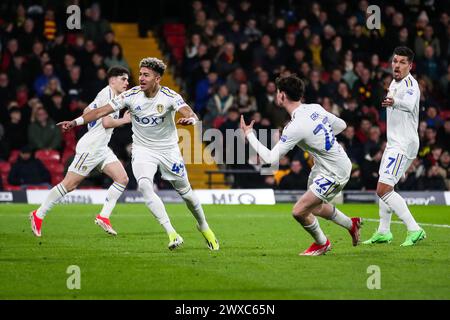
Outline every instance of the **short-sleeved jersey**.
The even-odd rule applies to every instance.
[[[332,125],[337,118],[336,116],[328,112],[321,106],[317,104],[303,104],[292,112],[291,120],[284,129],[279,141],[280,147],[280,153],[285,154],[296,145],[313,156],[315,165],[328,172],[342,181],[347,181],[351,170],[351,162],[346,153],[336,140],[333,132]]]
[[[147,97],[143,91],[137,86],[125,92],[111,100],[110,104],[116,111],[126,107],[128,108],[131,114],[133,137],[133,144],[153,149],[163,150],[178,147],[178,138],[175,121],[175,113],[182,107],[187,105],[180,95],[166,87],[161,87],[155,96],[151,98]]]
[[[417,132],[419,119],[419,112],[420,90],[417,81],[409,74],[399,82],[394,80],[390,83],[388,96],[394,98],[394,105],[391,107],[387,107],[387,148],[393,148],[404,154],[409,158],[415,158],[419,148],[419,137]]]
[[[100,150],[107,147],[112,135],[114,128],[104,128],[102,123],[102,119],[98,119],[87,124],[87,128],[88,130],[79,141],[76,148],[77,152],[81,152],[85,151],[94,152]],[[93,102],[92,101],[87,108],[94,109],[107,105],[109,101],[115,97],[113,90],[109,86],[105,86],[97,95]],[[108,115],[114,119],[119,119],[119,111],[117,111]]]

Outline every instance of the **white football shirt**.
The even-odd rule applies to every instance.
[[[136,86],[113,99],[108,103],[117,111],[127,106],[131,114],[133,137],[133,144],[137,146],[141,146],[153,149],[165,150],[174,148],[178,148],[178,138],[175,121],[175,113],[182,107],[187,105],[181,96],[174,91],[166,87],[161,87],[155,96],[151,98],[147,97],[140,87]]]
[[[274,163],[297,145],[297,146],[311,154],[317,167],[336,177],[340,181],[347,181],[351,170],[351,162],[346,153],[335,139],[333,129],[335,122],[337,127],[345,128],[345,123],[340,119],[334,115],[328,112],[321,106],[317,104],[302,104],[292,112],[291,120],[286,126],[283,131],[279,141],[270,152],[259,152],[263,150],[269,151],[257,139],[253,133],[248,135],[249,141],[253,148],[257,150],[264,162],[269,163]],[[344,127],[339,123],[344,123]]]
[[[417,132],[419,120],[419,111],[420,91],[417,81],[409,74],[399,82],[393,80],[389,87],[388,97],[394,98],[394,105],[391,107],[387,107],[387,149],[394,148],[411,159],[416,158],[419,147],[419,137]]]
[[[101,118],[87,124],[87,128],[88,130],[78,142],[76,149],[77,152],[84,152],[88,151],[93,153],[102,150],[107,147],[112,135],[114,128],[104,128],[102,122],[102,118]],[[109,86],[105,86],[97,95],[93,102],[89,104],[88,108],[95,109],[105,105],[116,96],[113,91]],[[108,115],[114,119],[119,119],[119,111],[117,111]]]

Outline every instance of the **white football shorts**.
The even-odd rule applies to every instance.
[[[186,180],[188,179],[184,161],[178,146],[175,148],[167,150],[152,150],[148,148],[139,146],[133,146],[132,151],[132,163],[134,175],[137,181],[144,177],[150,178],[153,181],[154,170],[136,170],[138,166],[146,167],[150,166],[158,168],[160,170],[162,178],[167,181]]]
[[[391,148],[390,149],[386,148],[383,155],[380,165],[379,172],[379,182],[389,185],[394,187],[405,173],[410,166],[414,160],[408,158],[398,150]]]
[[[350,174],[346,180],[339,179],[329,172],[315,165],[312,169],[309,176],[308,181],[308,186],[311,191],[320,199],[325,202],[331,202],[344,188],[350,177]]]
[[[102,171],[107,164],[119,161],[117,157],[109,147],[105,148],[101,152],[97,151],[93,153],[89,152],[76,153],[74,159],[68,169],[70,171],[85,177],[89,175],[91,171],[96,168],[101,171]]]

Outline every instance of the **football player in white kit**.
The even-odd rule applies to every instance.
[[[406,239],[400,246],[411,246],[426,237],[425,231],[418,225],[410,212],[404,199],[394,190],[395,186],[417,156],[419,145],[419,138],[418,133],[420,90],[417,82],[410,74],[414,56],[413,51],[406,47],[397,47],[394,51],[392,62],[393,78],[387,96],[382,103],[387,112],[387,145],[379,168],[379,179],[376,192],[379,198],[379,208],[380,222],[378,230],[363,244],[384,243],[390,243],[393,238],[390,227],[392,212],[396,213],[406,226],[408,231]]]
[[[292,213],[294,217],[314,239],[314,243],[299,255],[311,256],[322,255],[331,249],[331,244],[321,229],[316,215],[332,221],[348,230],[352,238],[352,242],[355,247],[358,243],[362,218],[349,218],[334,206],[328,203],[342,190],[350,177],[352,163],[345,152],[335,140],[335,136],[347,128],[344,121],[322,108],[319,104],[306,104],[300,103],[304,93],[304,82],[294,75],[276,79],[277,90],[276,103],[285,109],[291,115],[291,120],[284,129],[279,141],[271,151],[258,140],[253,132],[253,121],[247,126],[241,116],[241,127],[250,144],[256,151],[265,163],[275,164],[296,145],[312,155],[315,163],[309,176],[308,189],[293,207]]]
[[[219,243],[207,222],[202,207],[198,198],[191,188],[182,156],[178,146],[178,138],[175,121],[175,113],[179,112],[182,116],[177,123],[183,125],[195,125],[199,119],[179,94],[168,88],[160,85],[160,81],[167,66],[162,61],[156,58],[144,58],[140,63],[139,85],[113,99],[106,105],[90,112],[72,121],[61,122],[63,129],[67,130],[75,126],[98,119],[106,115],[127,107],[131,114],[131,118],[133,134],[132,157],[132,169],[138,184],[138,189],[143,195],[146,205],[168,234],[169,240],[168,248],[172,250],[180,246],[183,242],[183,238],[176,232],[171,223],[163,203],[153,189],[153,178],[159,167],[163,179],[170,181],[174,188],[184,200],[197,221],[197,227],[205,239],[209,250],[219,250]]]
[[[119,112],[115,112],[109,116],[102,118],[101,121],[95,121],[89,122],[87,126],[88,130],[78,142],[76,148],[76,154],[71,164],[65,177],[59,184],[52,188],[44,201],[38,209],[30,213],[31,227],[34,234],[40,238],[41,234],[42,222],[48,211],[61,199],[68,193],[75,189],[89,174],[93,170],[97,168],[111,178],[114,182],[108,190],[107,196],[101,212],[96,217],[94,222],[105,230],[108,234],[117,235],[116,231],[112,227],[109,218],[116,203],[128,183],[128,177],[123,166],[116,156],[108,146],[112,134],[115,127],[121,126],[131,121],[129,113],[126,112],[123,117],[119,119]],[[108,85],[98,93],[94,101],[84,110],[84,114],[105,104],[113,98],[124,92],[128,88],[129,70],[120,66],[112,66],[107,73]]]

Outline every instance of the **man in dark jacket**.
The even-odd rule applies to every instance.
[[[291,169],[290,173],[286,175],[281,179],[280,184],[280,190],[307,190],[308,174],[303,168],[302,163],[298,160],[293,160],[291,163]]]
[[[11,170],[8,177],[8,180],[11,185],[35,185],[46,184],[50,183],[50,176],[49,172],[45,167],[41,161],[33,157],[32,150],[29,146],[26,146],[21,149],[17,162],[12,165]]]

